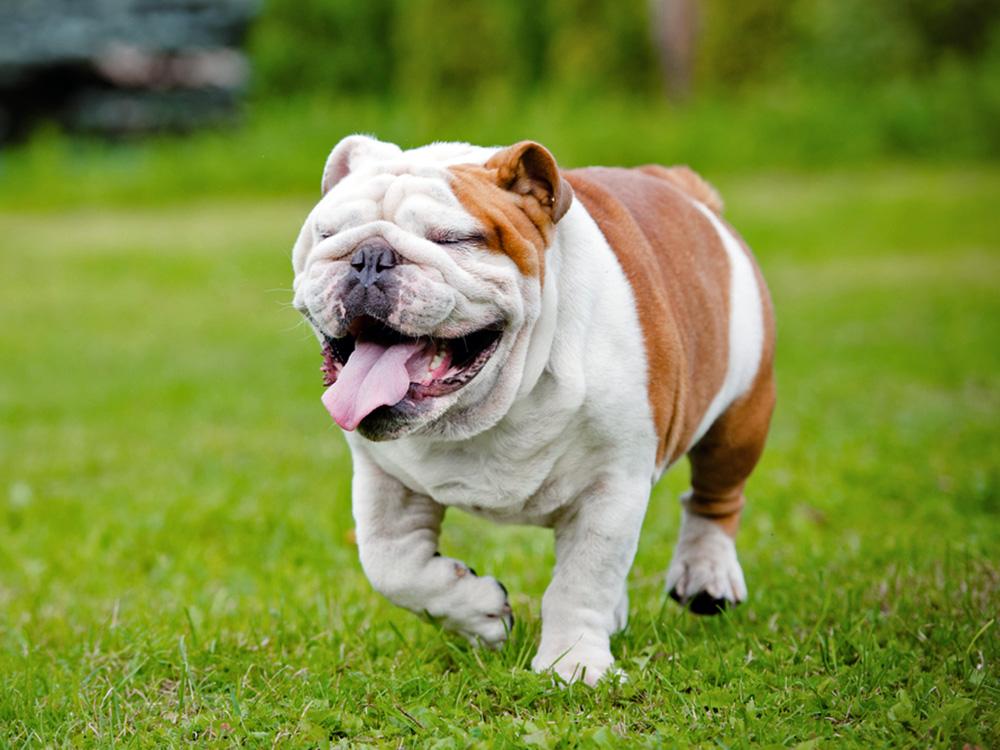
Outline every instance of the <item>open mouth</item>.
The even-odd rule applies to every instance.
[[[323,400],[328,410],[340,426],[352,430],[368,413],[381,406],[392,406],[405,399],[415,401],[445,395],[463,387],[481,371],[497,348],[502,334],[501,325],[492,325],[456,338],[414,337],[408,336],[370,317],[364,316],[353,322],[346,337],[324,339],[322,369],[325,385],[329,386]]]

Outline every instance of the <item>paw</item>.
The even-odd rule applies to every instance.
[[[556,642],[563,645],[550,645],[543,642],[531,665],[533,670],[538,673],[551,672],[567,683],[581,681],[592,687],[604,677],[616,677],[621,680],[626,679],[625,673],[614,667],[614,659],[610,651],[606,638],[589,640],[584,637],[571,644],[561,640]]]
[[[734,541],[718,525],[707,519],[685,512],[680,537],[666,577],[666,586],[671,597],[697,614],[716,614],[730,605],[738,604],[747,598],[747,590],[742,570],[738,561]]]
[[[496,649],[504,644],[514,624],[514,620],[506,588],[493,577],[476,575],[471,569],[467,569],[458,577],[452,590],[431,615],[440,621],[443,627],[458,633],[475,645]]]

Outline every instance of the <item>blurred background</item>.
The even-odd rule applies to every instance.
[[[879,160],[994,160],[1000,155],[1000,5],[994,0],[530,0],[478,3],[449,0],[118,0],[9,0],[0,7],[0,198],[13,204],[148,199],[214,193],[286,194],[312,183],[330,146],[345,133],[367,131],[408,146],[445,138],[497,145],[528,137],[544,141],[567,166],[590,163],[689,162],[704,170],[835,167]]]
[[[376,743],[410,746],[414,725],[399,725],[399,700],[426,727],[463,728],[471,683],[485,723],[549,709],[565,718],[559,698],[537,698],[524,667],[538,633],[538,604],[552,564],[551,534],[449,514],[441,549],[506,582],[519,623],[514,649],[481,657],[516,686],[496,692],[425,624],[379,599],[362,576],[352,535],[349,454],[321,404],[320,347],[291,306],[291,244],[317,198],[324,160],[340,137],[363,131],[408,146],[449,139],[500,145],[528,138],[547,144],[562,165],[688,163],[721,190],[728,218],[755,249],[777,310],[779,404],[762,464],[751,479],[739,548],[752,599],[722,623],[695,622],[663,598],[662,579],[678,528],[677,498],[687,485],[686,465],[671,471],[654,491],[630,582],[634,625],[615,642],[638,698],[572,711],[574,722],[667,733],[652,744],[718,744],[718,727],[748,727],[747,742],[882,746],[999,747],[998,628],[1000,528],[1000,1],[984,0],[0,0],[0,745],[107,746],[143,737],[151,748],[209,736],[332,737],[363,731]],[[482,725],[485,747],[495,740],[508,730]],[[464,737],[438,747],[478,746]]]

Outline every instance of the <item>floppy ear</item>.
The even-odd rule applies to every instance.
[[[553,223],[558,222],[570,207],[573,197],[572,188],[561,175],[555,159],[545,147],[533,141],[522,141],[499,152],[488,160],[485,166],[497,169],[497,178],[499,186],[514,193],[534,197],[550,216]]]
[[[351,135],[342,139],[331,152],[327,160],[322,177],[321,190],[323,196],[363,161],[370,158],[388,158],[401,153],[401,149],[394,144],[382,142],[374,138],[363,135]]]

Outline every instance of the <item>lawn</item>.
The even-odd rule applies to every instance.
[[[678,527],[677,497],[687,482],[680,465],[655,490],[630,584],[632,624],[612,645],[630,680],[620,685],[561,688],[526,669],[539,636],[539,603],[553,562],[549,532],[492,525],[454,512],[446,523],[442,549],[505,581],[518,621],[511,641],[501,653],[474,650],[382,600],[363,579],[351,535],[349,455],[322,406],[318,348],[290,306],[289,248],[314,196],[0,213],[0,747],[212,746],[648,747],[673,746],[1000,747],[1000,236],[998,168],[896,166],[820,174],[712,175],[729,203],[728,214],[757,250],[777,306],[779,403],[767,452],[748,489],[749,503],[739,544],[751,600],[722,618],[687,615],[665,596],[661,584]]]

